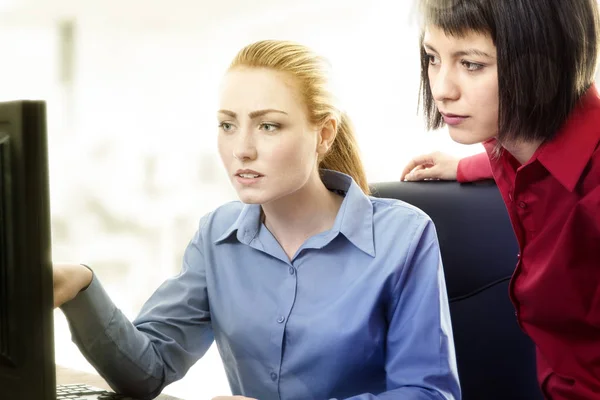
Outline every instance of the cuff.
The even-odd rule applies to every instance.
[[[89,286],[83,290],[73,299],[67,302],[60,307],[67,319],[75,336],[82,341],[84,345],[91,344],[98,335],[104,334],[116,311],[116,307],[105,291],[96,275],[94,273],[92,280]]]

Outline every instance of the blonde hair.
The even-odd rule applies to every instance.
[[[351,176],[366,195],[370,193],[363,165],[361,160],[353,126],[347,115],[338,108],[335,96],[332,92],[327,61],[304,46],[290,41],[270,40],[263,40],[249,45],[240,50],[228,68],[247,67],[266,68],[288,74],[294,78],[298,84],[302,98],[308,110],[309,121],[316,126],[322,125],[330,118],[334,118],[337,122],[337,133],[334,141],[328,152],[319,161],[319,168],[334,170]]]

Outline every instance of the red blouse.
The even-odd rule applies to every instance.
[[[484,143],[487,152],[464,159],[459,163],[457,180],[465,182],[494,177],[505,203],[520,247],[518,262],[510,284],[510,294],[520,326],[530,336],[537,346],[538,380],[546,397],[553,400],[580,400],[600,399],[600,117],[600,98],[594,86],[584,96],[554,140],[540,146],[531,159],[522,165],[506,150],[495,160],[491,154],[497,140],[493,139]]]

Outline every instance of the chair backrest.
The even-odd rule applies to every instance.
[[[537,383],[534,345],[518,326],[513,306],[509,298],[508,286],[517,261],[518,247],[505,206],[494,181],[487,181],[471,184],[460,184],[456,182],[426,181],[422,182],[400,182],[378,183],[371,185],[374,196],[399,199],[420,208],[432,218],[438,233],[450,304],[458,368],[464,400],[532,400],[543,399]]]

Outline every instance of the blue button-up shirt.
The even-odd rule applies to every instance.
[[[89,288],[63,306],[76,342],[81,350],[115,390],[142,398],[153,398],[168,384],[183,377],[188,369],[203,356],[215,339],[233,393],[264,400],[389,399],[460,399],[460,394],[445,283],[435,228],[430,218],[418,209],[400,201],[367,197],[348,175],[323,170],[323,181],[329,189],[346,194],[332,228],[308,239],[290,260],[270,231],[260,222],[261,206],[230,202],[202,218],[198,230],[186,249],[181,272],[161,285],[147,302],[134,322],[129,322],[111,302],[95,276]]]

